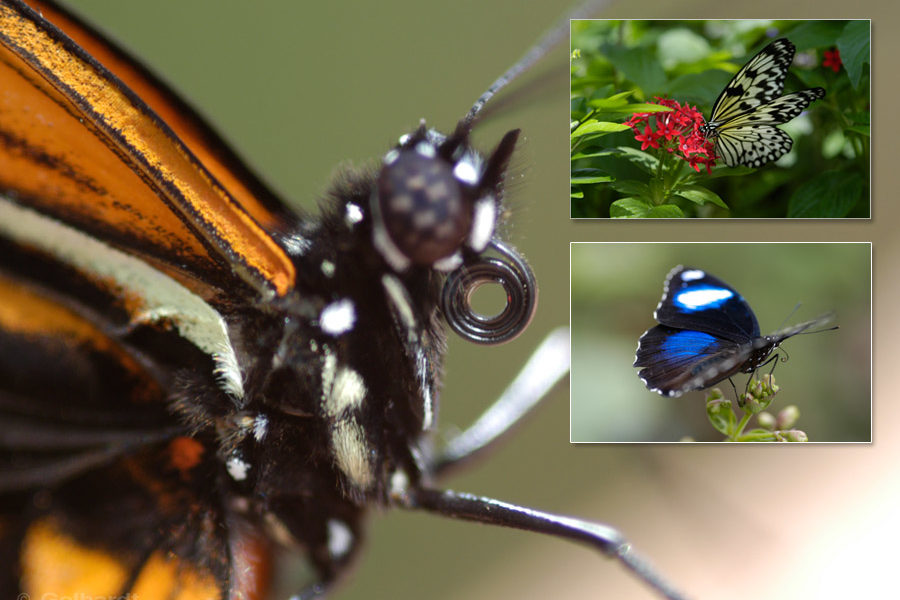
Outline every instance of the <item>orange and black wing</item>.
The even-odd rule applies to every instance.
[[[265,591],[269,548],[223,501],[215,483],[219,467],[213,441],[193,438],[169,413],[166,391],[173,376],[172,361],[197,373],[211,373],[210,357],[172,333],[134,330],[130,335],[114,336],[117,318],[128,319],[112,305],[103,306],[105,290],[72,280],[66,297],[43,282],[65,282],[64,266],[4,242],[4,256],[16,259],[0,272],[0,560],[0,594],[7,598],[22,593],[35,597],[122,597],[193,600],[240,597],[260,598]]]
[[[34,597],[130,597],[156,599],[263,598],[270,548],[224,496],[215,440],[201,439],[172,414],[172,388],[189,372],[197,392],[238,401],[243,390],[223,307],[290,294],[295,282],[294,264],[266,231],[282,227],[290,217],[283,207],[200,120],[146,71],[90,30],[51,4],[1,0],[0,15],[0,596],[11,597],[21,592]],[[198,407],[194,419],[215,419]]]
[[[292,262],[259,223],[272,225],[280,219],[271,196],[253,194],[261,188],[246,170],[229,169],[239,162],[228,152],[215,147],[218,140],[203,124],[195,124],[170,92],[155,87],[155,80],[86,28],[80,26],[48,3],[36,7],[65,26],[71,25],[80,43],[102,55],[141,93],[148,95],[155,108],[174,122],[171,127],[121,79],[39,13],[18,0],[0,2],[0,163],[0,188],[7,200],[59,221],[126,252],[144,258],[207,299],[222,289],[238,295],[242,290],[266,297],[285,295],[296,281]]]

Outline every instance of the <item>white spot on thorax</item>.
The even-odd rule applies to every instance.
[[[336,519],[330,519],[327,523],[327,543],[330,556],[334,559],[338,559],[342,558],[352,549],[354,538],[353,534],[349,527],[344,523]]]
[[[364,216],[361,207],[353,203],[347,203],[345,207],[345,220],[348,226],[351,226],[363,220]]]
[[[355,324],[356,316],[354,303],[350,299],[346,298],[334,302],[326,306],[320,314],[319,319],[320,327],[324,333],[334,336],[337,336],[351,330]]]
[[[454,166],[453,173],[456,178],[461,182],[473,185],[478,182],[478,174],[473,164],[468,161],[460,161]]]
[[[470,247],[477,252],[482,251],[490,241],[493,235],[496,223],[496,208],[493,197],[489,196],[476,201],[473,220],[468,242]]]
[[[423,141],[418,143],[415,147],[415,151],[420,155],[427,158],[434,158],[436,155],[436,150],[433,144],[426,141]]]
[[[263,414],[259,414],[253,421],[253,434],[254,438],[257,442],[261,442],[264,438],[267,432],[268,424],[268,418]]]
[[[335,264],[331,261],[326,259],[321,262],[320,267],[321,271],[325,276],[329,278],[333,277],[336,268]]]
[[[323,351],[324,355],[321,373],[322,400],[327,402],[327,398],[331,391],[333,386],[334,378],[336,371],[337,359],[327,346],[323,346]]]
[[[374,477],[369,459],[369,451],[364,432],[360,424],[352,418],[338,420],[334,425],[332,431],[332,443],[338,467],[352,483],[362,489],[367,489],[373,484]]]
[[[234,452],[226,461],[226,469],[230,476],[236,481],[245,481],[250,468],[250,464],[243,460],[238,452]]]
[[[338,370],[333,380],[333,385],[330,391],[326,393],[325,404],[326,413],[336,418],[346,409],[357,409],[361,405],[367,390],[362,378],[354,369],[343,367]]]
[[[407,473],[401,469],[397,469],[391,474],[390,481],[390,495],[396,498],[404,496],[408,490],[410,482]]]

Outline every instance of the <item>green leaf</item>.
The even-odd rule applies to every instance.
[[[733,76],[733,72],[729,73],[721,70],[707,70],[700,73],[691,73],[680,76],[671,81],[667,88],[668,95],[674,98],[694,98],[704,106],[710,107],[715,99]]]
[[[587,154],[577,153],[573,154],[571,158],[572,161],[584,159],[604,157],[617,155],[619,151],[614,148],[610,148],[598,151]]]
[[[663,204],[652,208],[647,215],[648,218],[684,218],[685,216],[682,210],[678,206],[670,204]]]
[[[848,173],[840,171],[826,171],[798,188],[789,200],[787,217],[792,218],[839,218],[844,217],[850,212],[860,199],[865,187],[862,177],[856,173]]]
[[[869,126],[852,126],[845,128],[845,131],[850,131],[858,133],[867,137],[871,136],[870,135],[870,130]]]
[[[650,209],[649,205],[635,198],[624,198],[614,201],[610,206],[610,216],[613,218],[629,218],[644,217],[649,213]]]
[[[630,126],[619,123],[591,120],[580,125],[571,135],[572,140],[579,138],[585,135],[600,133],[605,134],[631,130]]]
[[[698,185],[681,185],[675,188],[674,193],[678,196],[700,205],[711,203],[721,208],[728,209],[727,204],[715,193],[708,189]]]
[[[651,174],[655,173],[659,162],[657,158],[645,152],[638,149],[626,146],[621,146],[617,148],[625,159],[641,169]]]
[[[786,31],[784,37],[788,37],[800,52],[814,48],[834,46],[834,41],[841,33],[847,22],[838,20],[831,21],[827,20],[812,20],[801,22],[798,26]]]
[[[603,112],[610,112],[628,114],[648,113],[671,112],[675,109],[657,104],[649,103],[637,103],[635,104],[628,104],[612,109],[607,109]]]
[[[720,390],[716,389],[709,393],[706,405],[707,415],[709,421],[714,428],[724,435],[731,436],[734,431],[737,421],[731,402],[723,398]]]
[[[603,50],[612,65],[624,74],[627,79],[633,82],[641,88],[645,95],[649,96],[662,90],[666,81],[666,75],[658,59],[655,48],[651,47],[623,48],[618,46],[606,45]]]
[[[627,105],[627,97],[633,94],[635,90],[629,90],[609,97],[592,99],[587,103],[592,107],[607,111],[616,109],[621,107]]]
[[[620,180],[610,185],[613,189],[623,194],[631,196],[645,197],[650,198],[650,188],[646,183],[636,180]]]
[[[572,176],[570,180],[570,185],[585,185],[601,183],[607,183],[614,180],[613,176],[605,175],[603,176],[586,176],[578,177]]]
[[[857,112],[846,115],[849,120],[854,124],[863,125],[870,125],[870,113],[866,111],[862,112]]]
[[[869,21],[863,20],[855,20],[849,22],[840,36],[837,40],[837,44],[843,65],[854,88],[858,88],[865,71],[865,65],[869,62],[870,46],[870,34]]]

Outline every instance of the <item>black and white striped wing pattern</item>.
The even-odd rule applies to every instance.
[[[710,118],[701,128],[701,132],[709,138],[715,140],[717,154],[731,168],[742,164],[754,168],[778,159],[790,150],[793,142],[789,135],[775,127],[796,117],[814,101],[823,97],[826,91],[822,88],[812,88],[782,96],[785,78],[795,52],[795,46],[787,39],[778,39],[764,48],[739,71],[719,96],[714,104]]]

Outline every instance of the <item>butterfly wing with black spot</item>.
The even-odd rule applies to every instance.
[[[718,125],[771,101],[782,93],[787,72],[795,53],[795,47],[789,40],[782,38],[770,43],[742,67],[720,94],[713,106],[709,123]]]
[[[766,46],[739,71],[719,96],[714,104],[710,118],[701,128],[705,136],[715,140],[716,153],[730,167],[744,165],[755,168],[779,158],[791,149],[793,141],[788,134],[775,127],[796,117],[814,101],[826,95],[823,88],[811,88],[780,97],[788,69],[795,53],[795,46],[788,39],[779,39]]]
[[[732,167],[742,164],[755,168],[779,158],[791,150],[793,140],[787,133],[774,126],[790,121],[808,107],[810,103],[824,96],[825,91],[821,88],[812,88],[784,96],[737,117],[719,127],[716,139],[716,154],[721,156],[727,165]]]

